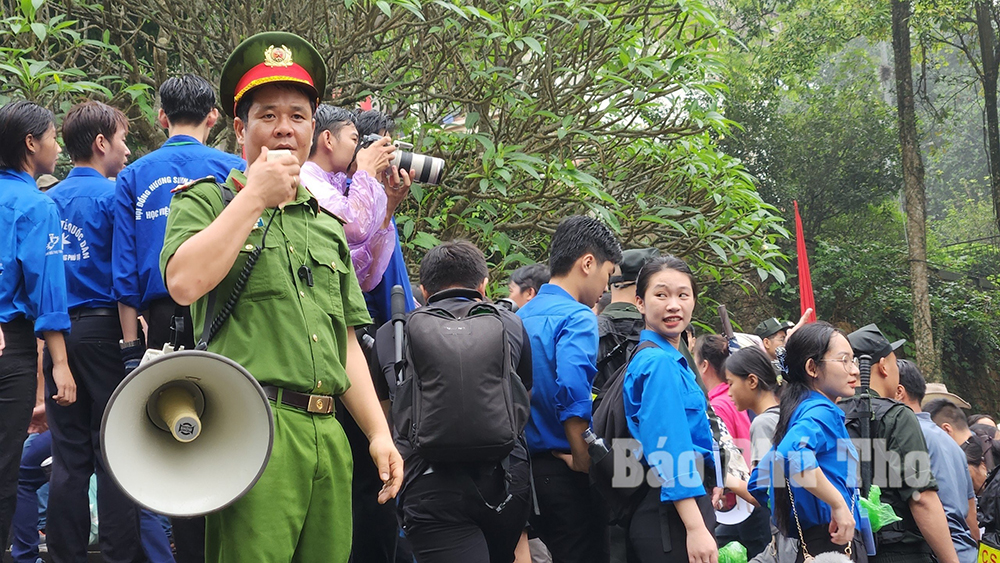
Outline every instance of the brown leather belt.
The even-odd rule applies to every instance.
[[[292,391],[285,389],[281,389],[281,404],[302,410],[312,414],[330,414],[334,412],[334,397],[327,395],[311,395]],[[279,387],[267,385],[269,386],[262,386],[267,398],[277,403],[279,391]]]

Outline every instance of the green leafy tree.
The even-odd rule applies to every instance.
[[[790,217],[793,199],[799,201],[805,231],[810,240],[825,234],[824,223],[883,200],[896,192],[899,181],[898,151],[895,146],[894,110],[883,101],[877,66],[863,46],[846,49],[817,69],[807,86],[786,89],[779,95],[772,89],[769,99],[749,83],[753,76],[734,77],[727,115],[745,126],[745,133],[737,133],[723,140],[723,147],[746,162],[748,168],[759,180],[761,193],[767,201],[781,207]]]
[[[119,47],[109,42],[110,34],[86,19],[101,10],[99,6],[79,4],[68,6],[37,0],[0,0],[5,16],[0,23],[0,105],[14,98],[22,98],[37,102],[61,113],[83,97],[98,97],[119,105],[136,105],[146,119],[153,114],[146,86],[128,84],[119,73],[122,69]]]
[[[740,164],[719,151],[711,133],[725,133],[731,125],[717,110],[723,91],[718,54],[720,24],[701,1],[631,0],[604,1],[478,0],[471,2],[400,0],[289,3],[265,0],[242,5],[223,0],[201,2],[120,0],[118,9],[101,12],[98,21],[121,47],[123,60],[135,69],[150,63],[152,73],[132,79],[154,87],[172,72],[193,71],[214,78],[231,50],[244,37],[265,29],[284,29],[308,37],[326,55],[332,81],[326,93],[338,104],[351,105],[373,93],[381,108],[402,120],[405,139],[414,143],[417,151],[445,157],[449,168],[441,186],[418,186],[399,218],[400,231],[411,256],[442,238],[467,237],[483,247],[497,268],[545,258],[545,242],[563,216],[592,212],[616,227],[628,244],[653,244],[697,260],[707,274],[718,279],[733,279],[744,273],[780,277],[775,241],[786,234]]]

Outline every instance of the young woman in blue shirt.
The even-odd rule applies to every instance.
[[[659,478],[660,487],[651,489],[635,511],[629,526],[628,548],[630,561],[684,563],[717,563],[718,553],[713,532],[716,523],[708,489],[703,485],[705,472],[714,473],[712,436],[706,412],[706,399],[685,359],[678,350],[681,335],[690,323],[696,300],[697,286],[690,269],[682,260],[672,256],[652,258],[642,267],[636,282],[636,305],[646,321],[639,341],[655,344],[637,352],[629,364],[623,384],[624,407],[630,432],[641,443],[646,461]]]
[[[5,345],[0,356],[0,538],[7,538],[15,503],[18,469],[22,447],[33,409],[42,400],[37,384],[37,358],[36,337],[44,338],[54,363],[53,372],[57,393],[52,398],[62,406],[75,402],[76,388],[67,360],[63,333],[71,328],[66,302],[65,278],[62,251],[62,229],[55,203],[39,191],[35,182],[39,175],[53,173],[59,152],[52,112],[32,102],[18,101],[0,107],[0,206],[0,325]]]
[[[773,439],[774,447],[760,464],[770,478],[766,480],[772,502],[772,509],[779,531],[788,537],[805,541],[798,551],[797,561],[801,563],[807,557],[829,552],[845,553],[855,561],[866,561],[867,557],[860,532],[856,532],[860,522],[856,474],[858,457],[844,424],[844,412],[835,404],[839,398],[852,396],[859,377],[859,369],[850,344],[843,333],[827,323],[817,322],[800,327],[787,341],[779,418]]]

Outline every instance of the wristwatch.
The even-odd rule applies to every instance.
[[[120,349],[124,350],[132,347],[142,345],[142,339],[136,339],[128,341],[120,340],[119,345],[120,345]]]

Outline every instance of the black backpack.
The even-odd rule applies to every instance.
[[[500,310],[493,303],[470,301],[456,312],[432,305],[415,309],[407,316],[404,332],[404,367],[392,407],[396,435],[406,439],[417,454],[432,462],[469,462],[500,461],[508,456],[523,430],[530,413],[529,395],[515,371],[511,349]]]
[[[646,341],[637,345],[624,363],[608,380],[595,399],[593,412],[592,427],[597,437],[602,439],[611,452],[591,468],[590,475],[591,484],[600,491],[608,505],[611,523],[622,523],[627,522],[649,489],[646,478],[647,464],[642,460],[642,469],[637,481],[633,475],[631,480],[638,482],[633,486],[614,486],[612,480],[614,473],[615,441],[622,438],[634,439],[628,428],[628,421],[624,410],[623,391],[624,375],[632,358],[642,349],[658,347],[654,342]],[[639,451],[629,450],[629,455],[638,457]]]
[[[868,439],[874,439],[885,435],[883,420],[894,408],[909,408],[894,399],[879,397],[869,397],[870,406],[863,405],[864,398],[859,396],[860,391],[853,397],[841,401],[837,404],[845,413],[845,425],[851,439],[864,439],[861,420],[864,412],[868,412],[869,424]],[[876,544],[890,544],[898,542],[907,534],[907,530],[915,530],[915,523],[910,515],[901,520],[885,525],[875,534]],[[861,479],[859,486],[861,495],[867,497],[872,483],[876,453],[873,446],[869,445],[872,451],[866,452],[859,450],[859,467]],[[866,446],[862,441],[861,448]]]
[[[631,357],[639,343],[639,335],[643,327],[643,320],[636,321],[631,319],[613,319],[603,315],[598,315],[598,327],[599,341],[597,363],[597,371],[593,384],[595,392],[600,392]]]
[[[845,413],[845,425],[849,435],[853,439],[859,439],[864,438],[873,439],[884,434],[882,427],[883,418],[895,407],[907,408],[901,403],[891,399],[879,397],[869,397],[870,407],[862,409],[864,398],[855,395],[854,397],[842,400],[837,404]],[[873,451],[867,454],[859,451],[861,480],[860,488],[862,496],[867,496],[873,473]],[[869,413],[869,427],[868,436],[863,436],[861,418],[864,411]]]

